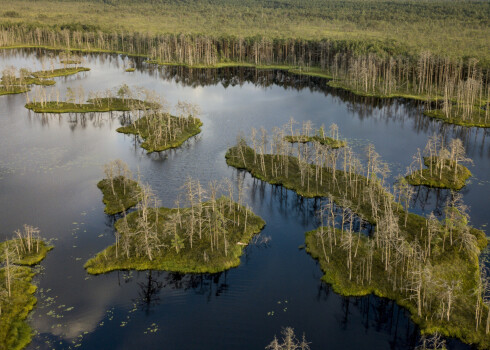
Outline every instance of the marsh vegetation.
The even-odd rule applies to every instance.
[[[239,265],[243,250],[255,234],[259,233],[266,223],[242,203],[243,195],[241,187],[236,195],[230,182],[221,183],[213,182],[206,188],[197,181],[190,178],[185,183],[182,200],[177,200],[174,209],[159,207],[159,202],[149,185],[139,184],[140,191],[136,194],[137,210],[128,214],[123,211],[123,217],[116,222],[116,243],[86,262],[85,267],[90,274],[98,274],[116,270],[127,270],[131,269],[142,270],[152,269],[188,273],[216,273]],[[227,191],[227,197],[219,195],[222,190]],[[238,195],[238,203],[232,198]]]
[[[0,243],[0,321],[2,325],[0,328],[0,347],[3,349],[22,349],[30,342],[33,332],[31,328],[26,321],[29,312],[34,308],[36,301],[34,294],[36,290],[36,286],[31,282],[37,271],[32,267],[40,262],[46,257],[47,252],[53,248],[45,243],[40,236],[40,229],[29,225],[24,225],[22,229],[15,231],[13,239]]]
[[[391,189],[386,180],[390,170],[387,164],[382,161],[372,145],[368,145],[365,150],[366,166],[348,145],[340,149],[334,149],[313,140],[313,148],[306,143],[297,149],[291,148],[282,136],[287,125],[282,129],[275,129],[270,142],[263,128],[258,143],[254,129],[251,134],[251,148],[243,138],[226,154],[227,163],[231,166],[249,171],[253,176],[269,183],[286,187],[305,197],[325,197],[329,199],[319,211],[320,228],[306,234],[307,251],[320,261],[325,281],[332,284],[335,291],[344,295],[365,295],[371,293],[394,299],[412,312],[412,318],[424,331],[433,332],[437,331],[447,336],[454,336],[485,349],[490,343],[490,311],[484,301],[487,279],[480,275],[479,254],[487,246],[487,238],[483,232],[468,226],[469,217],[460,195],[453,193],[444,210],[445,216],[440,222],[433,214],[426,218],[410,213],[409,208],[413,191],[406,181],[400,181]],[[361,232],[360,225],[364,220],[374,226],[369,236]],[[451,147],[458,155],[459,160],[461,155],[460,141],[454,139]],[[437,142],[437,136],[430,140]]]

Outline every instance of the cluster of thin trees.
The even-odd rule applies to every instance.
[[[382,95],[413,94],[418,95],[429,101],[436,100],[441,101],[436,107],[441,108],[447,119],[457,117],[463,120],[475,120],[486,123],[489,121],[490,86],[488,82],[488,71],[481,69],[476,59],[470,59],[466,62],[436,56],[427,51],[420,54],[415,62],[404,57],[395,57],[381,58],[373,53],[366,56],[350,57],[343,55],[337,56],[331,69],[333,76],[341,81],[348,88],[367,94]]]
[[[428,167],[428,172],[426,172],[430,178],[439,178],[440,181],[443,177],[443,174],[452,174],[455,181],[457,177],[460,165],[464,163],[472,163],[472,160],[466,156],[465,148],[461,139],[455,138],[453,139],[447,144],[442,136],[434,133],[429,139],[422,153],[418,150],[407,170],[408,176],[416,176],[424,177],[423,166],[425,163]]]
[[[22,68],[18,71],[14,66],[10,66],[2,69],[2,76],[0,80],[0,89],[5,91],[10,92],[14,91],[19,88],[24,90],[28,90],[27,86],[31,83],[28,79],[32,77],[32,71],[26,68]]]
[[[0,46],[7,46],[21,43],[32,45],[58,47],[74,49],[121,51],[131,54],[146,55],[159,62],[172,63],[213,65],[220,62],[252,63],[258,65],[272,65],[276,64],[298,66],[305,70],[314,67],[327,71],[337,79],[342,79],[342,86],[367,94],[385,95],[398,94],[420,95],[428,100],[437,99],[442,100],[443,111],[447,118],[456,116],[464,120],[471,119],[487,122],[489,109],[490,89],[488,82],[488,71],[482,69],[476,59],[456,59],[435,55],[427,51],[412,55],[383,55],[369,52],[368,48],[360,49],[360,43],[345,41],[289,39],[274,39],[263,37],[240,38],[231,36],[218,38],[202,35],[190,35],[178,34],[154,35],[128,32],[112,33],[83,31],[24,26],[18,25],[4,25],[0,32]],[[479,107],[486,104],[484,110]]]
[[[463,289],[462,282],[456,275],[449,277],[437,267],[438,259],[446,259],[445,255],[461,254],[466,260],[477,261],[480,250],[475,236],[468,225],[467,208],[462,204],[460,195],[454,194],[444,209],[445,215],[441,223],[432,212],[423,227],[416,227],[419,231],[408,234],[399,213],[389,198],[385,198],[379,211],[383,213],[376,222],[376,229],[371,238],[364,237],[363,233],[354,231],[355,213],[349,208],[336,208],[332,199],[323,205],[318,214],[322,225],[316,232],[317,242],[327,262],[335,258],[339,259],[339,248],[342,253],[349,279],[359,285],[369,285],[379,283],[387,283],[394,293],[400,294],[415,305],[419,317],[435,318],[449,322],[456,305],[469,309],[474,308],[476,330],[478,331],[485,313],[485,331],[488,335],[490,328],[490,315],[483,305],[484,301],[483,296],[489,291],[488,279],[484,277],[478,280],[477,290],[469,292]],[[465,304],[471,299],[472,305]]]
[[[41,242],[40,231],[38,228],[28,225],[24,225],[22,230],[16,230],[14,238],[3,243],[2,251],[0,253],[0,263],[1,271],[3,272],[4,280],[0,281],[0,316],[2,312],[2,303],[9,300],[12,296],[12,291],[16,278],[19,267],[19,263],[24,257],[39,253],[40,246]]]
[[[310,350],[309,344],[306,340],[304,333],[301,340],[297,339],[297,338],[294,332],[294,329],[290,327],[286,327],[281,331],[282,337],[279,341],[275,335],[273,341],[264,349],[273,350]]]
[[[228,256],[231,244],[241,244],[237,239],[236,233],[246,232],[251,210],[241,204],[243,199],[243,182],[239,183],[237,193],[233,184],[229,180],[221,183],[214,181],[209,183],[207,187],[202,186],[199,180],[188,178],[183,187],[183,194],[175,201],[176,208],[172,209],[159,208],[159,201],[150,186],[146,184],[140,184],[141,190],[137,195],[138,204],[136,212],[126,215],[125,211],[122,218],[117,226],[115,250],[115,258],[123,257],[127,259],[144,257],[151,261],[156,257],[162,255],[165,250],[173,250],[178,255],[182,249],[190,250],[192,255],[198,256],[206,263],[212,254]],[[233,197],[238,197],[238,202],[233,201]],[[226,192],[226,197],[220,194]]]
[[[160,111],[148,111],[141,116],[139,113],[131,113],[130,116],[135,115],[136,119],[131,117],[128,125],[138,131],[145,139],[145,143],[152,149],[156,150],[178,141],[185,132],[199,124],[200,120],[198,118],[200,109],[198,105],[183,101],[178,101],[174,108],[177,116],[172,116],[166,104]]]
[[[125,83],[114,89],[107,89],[104,91],[89,92],[87,97],[84,88],[80,85],[74,88],[68,87],[65,94],[65,101],[62,100],[62,92],[57,88],[53,88],[47,89],[43,87],[39,87],[35,89],[30,93],[26,93],[26,103],[37,103],[43,106],[53,102],[57,105],[64,103],[71,103],[80,106],[86,103],[88,98],[88,102],[98,107],[106,106],[117,100],[120,100],[127,105],[128,109],[133,111],[144,110],[150,107],[153,109],[160,109],[160,104],[159,97],[152,91],[142,88],[129,88]]]
[[[122,186],[122,192],[123,196],[126,196],[127,192],[133,180],[133,176],[128,164],[119,159],[117,159],[104,165],[104,174],[109,183],[113,196],[116,196],[116,186]]]
[[[284,127],[274,129],[270,141],[264,128],[259,134],[253,129],[251,135],[251,148],[242,137],[236,147],[232,148],[228,155],[232,165],[251,170],[253,175],[274,183],[287,183],[300,193],[312,196],[328,196],[329,200],[318,213],[322,225],[317,231],[318,245],[326,262],[339,257],[339,249],[344,252],[348,278],[360,285],[369,285],[373,280],[373,272],[380,281],[387,281],[394,292],[413,300],[418,314],[449,321],[457,303],[460,307],[471,301],[478,331],[483,315],[487,316],[485,331],[490,331],[490,314],[482,303],[482,293],[471,294],[463,288],[456,274],[453,280],[434,267],[441,261],[459,255],[470,261],[477,261],[480,250],[476,235],[468,225],[468,208],[462,203],[460,194],[452,193],[445,208],[442,222],[433,214],[421,221],[408,212],[414,190],[405,182],[401,181],[391,188],[387,181],[390,170],[371,144],[366,147],[363,163],[348,145],[340,149],[334,149],[318,142],[300,143],[294,148],[283,138],[291,128],[292,121]],[[356,228],[355,221],[369,220],[375,227],[369,240]],[[461,141],[453,140],[450,145],[448,158],[455,162],[461,162]],[[441,149],[439,138],[433,136],[428,152]],[[483,279],[480,292],[487,288]],[[340,211],[333,203],[341,205]]]
[[[263,127],[258,131],[252,128],[250,139],[250,148],[243,138],[239,140],[236,147],[230,150],[230,157],[241,162],[246,167],[250,166],[259,169],[262,177],[269,177],[282,178],[298,182],[299,187],[311,195],[319,195],[327,191],[352,200],[360,205],[376,195],[363,192],[370,191],[379,192],[379,185],[385,183],[390,171],[386,163],[381,161],[379,154],[374,150],[374,146],[370,145],[366,148],[367,165],[365,167],[348,144],[341,148],[336,148],[326,143],[320,142],[314,139],[310,142],[291,144],[286,136],[295,135],[294,128],[295,121],[291,118],[290,122],[281,128],[273,128],[271,137]],[[337,125],[333,124],[330,127],[330,134],[333,139],[339,140],[339,133]],[[306,127],[313,125],[307,122]]]

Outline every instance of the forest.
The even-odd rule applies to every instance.
[[[366,30],[361,27],[332,34],[328,31],[320,38],[310,33],[298,33],[285,30],[281,34],[264,32],[245,35],[239,30],[216,34],[210,31],[169,28],[163,32],[141,28],[103,28],[94,23],[94,17],[81,25],[65,25],[44,23],[27,14],[23,21],[23,11],[7,11],[5,21],[0,22],[0,47],[32,46],[89,51],[119,52],[149,57],[150,62],[165,64],[180,64],[197,67],[214,67],[226,65],[251,65],[259,67],[281,67],[303,72],[331,77],[330,86],[345,89],[361,95],[384,97],[400,97],[417,99],[427,102],[426,115],[451,123],[470,126],[488,127],[490,120],[489,115],[490,87],[488,83],[488,17],[490,10],[488,2],[423,2],[411,7],[409,2],[399,2],[363,1],[348,7],[335,2],[331,5],[342,23],[352,23],[360,12],[370,18],[366,27],[380,27],[379,31],[385,33],[400,32],[401,23],[411,23],[410,28],[394,38],[376,33],[373,37],[365,38]],[[136,12],[141,13],[146,5],[154,12],[159,3],[135,4],[114,2],[109,4],[87,3],[89,14],[94,12],[93,6],[102,6],[101,14],[129,11],[129,18]],[[313,2],[304,11],[302,5],[284,2],[288,9],[285,15],[301,22],[310,21],[318,7],[325,11],[324,1]],[[225,1],[196,6],[196,12],[201,14],[215,7],[220,9],[227,8],[237,14],[234,4]],[[420,12],[425,13],[441,12],[441,32],[433,31],[434,20],[428,22]],[[410,40],[407,33],[416,33],[417,39],[424,31],[429,31],[429,46]],[[383,14],[399,14],[387,22],[397,25],[397,29],[382,27],[386,22],[380,20]],[[65,17],[73,3],[63,2],[57,9]],[[463,4],[468,15],[461,20],[457,15]],[[182,9],[176,4],[162,2],[163,8],[175,6],[174,12]],[[471,49],[459,43],[465,33],[469,33],[464,43],[471,43]],[[261,7],[252,2],[253,11],[260,11]],[[365,12],[366,3],[373,4],[373,9]],[[441,43],[452,43],[453,47],[439,47]],[[328,16],[317,24],[329,23]],[[215,19],[215,25],[223,26],[219,19]],[[458,25],[462,26],[457,33],[452,32]],[[163,18],[171,16],[164,9]],[[271,8],[275,19],[277,9]],[[460,39],[455,41],[452,33]]]

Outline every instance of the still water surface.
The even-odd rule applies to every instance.
[[[486,229],[490,191],[489,132],[482,129],[449,126],[423,117],[420,106],[408,101],[383,101],[361,98],[327,88],[323,79],[296,76],[277,71],[258,71],[249,69],[193,70],[171,67],[154,67],[136,61],[137,72],[125,73],[126,57],[105,55],[85,55],[85,64],[91,71],[73,76],[56,78],[57,85],[48,89],[84,88],[85,92],[112,89],[122,84],[154,90],[172,105],[181,100],[197,103],[202,109],[203,132],[176,150],[149,155],[137,145],[133,137],[119,134],[114,130],[121,125],[117,112],[80,116],[37,115],[24,108],[25,95],[0,96],[0,240],[6,239],[25,223],[37,226],[56,247],[41,265],[38,277],[38,304],[29,321],[37,333],[28,349],[135,349],[263,349],[286,325],[295,328],[297,334],[305,334],[313,349],[413,349],[420,337],[418,329],[410,320],[408,313],[390,301],[376,297],[346,298],[339,296],[320,280],[322,274],[316,262],[300,247],[304,242],[304,232],[318,227],[314,214],[319,201],[302,199],[291,192],[254,180],[247,174],[227,166],[224,158],[227,148],[234,145],[239,133],[249,134],[251,128],[283,126],[292,117],[298,121],[311,120],[316,126],[337,124],[343,137],[347,138],[359,155],[368,143],[373,143],[383,159],[389,163],[392,171],[391,182],[407,168],[418,148],[423,149],[429,137],[435,132],[462,139],[474,164],[470,169],[475,176],[462,191],[474,226]],[[83,265],[88,259],[114,241],[113,218],[105,215],[97,183],[103,176],[103,164],[121,158],[153,188],[164,206],[172,207],[188,175],[204,183],[228,178],[235,182],[242,177],[246,185],[246,201],[267,223],[262,235],[270,238],[270,243],[248,246],[239,267],[217,275],[183,275],[164,272],[117,272],[96,276],[86,275]],[[50,67],[46,52],[20,51],[0,51],[0,70],[7,66],[26,67],[36,70]],[[441,209],[448,191],[419,188],[412,211],[424,214]],[[458,341],[450,341],[450,349],[468,348]]]

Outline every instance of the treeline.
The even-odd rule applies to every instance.
[[[172,34],[158,35],[129,32],[80,31],[53,27],[16,24],[3,24],[0,28],[0,46],[30,45],[80,50],[121,52],[149,57],[153,62],[185,64],[191,66],[215,66],[224,63],[299,67],[305,72],[320,70],[327,73],[335,79],[331,86],[347,89],[358,94],[385,97],[399,96],[439,102],[436,107],[441,110],[442,117],[449,121],[453,119],[486,124],[490,121],[489,114],[490,88],[488,82],[488,67],[471,58],[451,58],[447,56],[433,54],[429,51],[417,52],[397,52],[391,45],[380,43],[373,45],[370,41],[354,40],[315,40],[270,38],[262,36],[249,37],[227,36],[217,37],[195,34]]]

